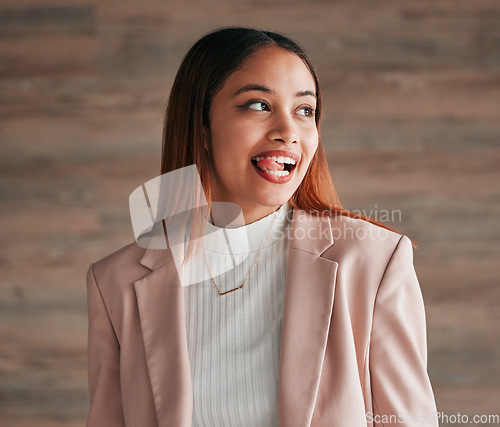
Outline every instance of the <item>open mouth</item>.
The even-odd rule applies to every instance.
[[[274,156],[260,157],[258,156],[251,159],[252,163],[260,170],[271,175],[279,177],[284,177],[289,175],[295,168],[297,162],[293,159],[289,157],[285,156]]]

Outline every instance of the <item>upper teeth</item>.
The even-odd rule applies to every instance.
[[[289,164],[295,165],[296,163],[296,161],[288,157],[280,156],[270,156],[266,157],[254,157],[253,161],[254,160],[257,161],[257,162],[265,158],[268,159],[275,161],[275,162]]]

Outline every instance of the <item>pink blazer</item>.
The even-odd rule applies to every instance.
[[[413,250],[409,238],[361,220],[340,216],[332,218],[313,216],[299,210],[293,210],[284,304],[278,381],[279,427],[383,426],[416,426],[416,419],[425,425],[438,425],[432,418],[436,410],[433,393],[426,369],[426,330],[423,300],[413,265]],[[143,249],[134,242],[91,265],[87,274],[89,326],[88,345],[88,371],[90,402],[88,427],[191,427],[193,398],[184,314],[183,292],[170,250]]]

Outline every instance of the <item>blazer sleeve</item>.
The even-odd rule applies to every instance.
[[[370,371],[373,409],[372,418],[374,426],[413,426],[418,425],[437,426],[437,412],[432,388],[427,372],[427,356],[426,329],[424,305],[419,283],[413,265],[413,250],[410,239],[403,235],[400,239],[387,266],[380,283],[375,302],[370,348]]]
[[[88,377],[90,405],[87,423],[87,427],[121,427],[125,426],[121,396],[120,383],[119,361],[120,347],[94,274],[94,263],[89,268],[87,274],[87,298],[89,327],[88,332]]]

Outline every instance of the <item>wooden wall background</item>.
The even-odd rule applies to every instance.
[[[288,0],[190,1],[0,0],[0,344],[0,425],[5,426],[84,426],[88,407],[86,361],[87,322],[85,276],[87,265],[133,240],[128,209],[129,192],[158,173],[163,110],[175,72],[189,46],[204,33],[226,25],[257,26],[288,34],[307,49],[318,66],[325,96],[323,135],[334,181],[345,207],[351,210],[401,210],[401,220],[392,224],[421,244],[414,257],[425,300],[428,320],[429,368],[439,410],[449,414],[498,414],[500,398],[499,186],[500,98],[500,3],[496,0],[304,1]]]

